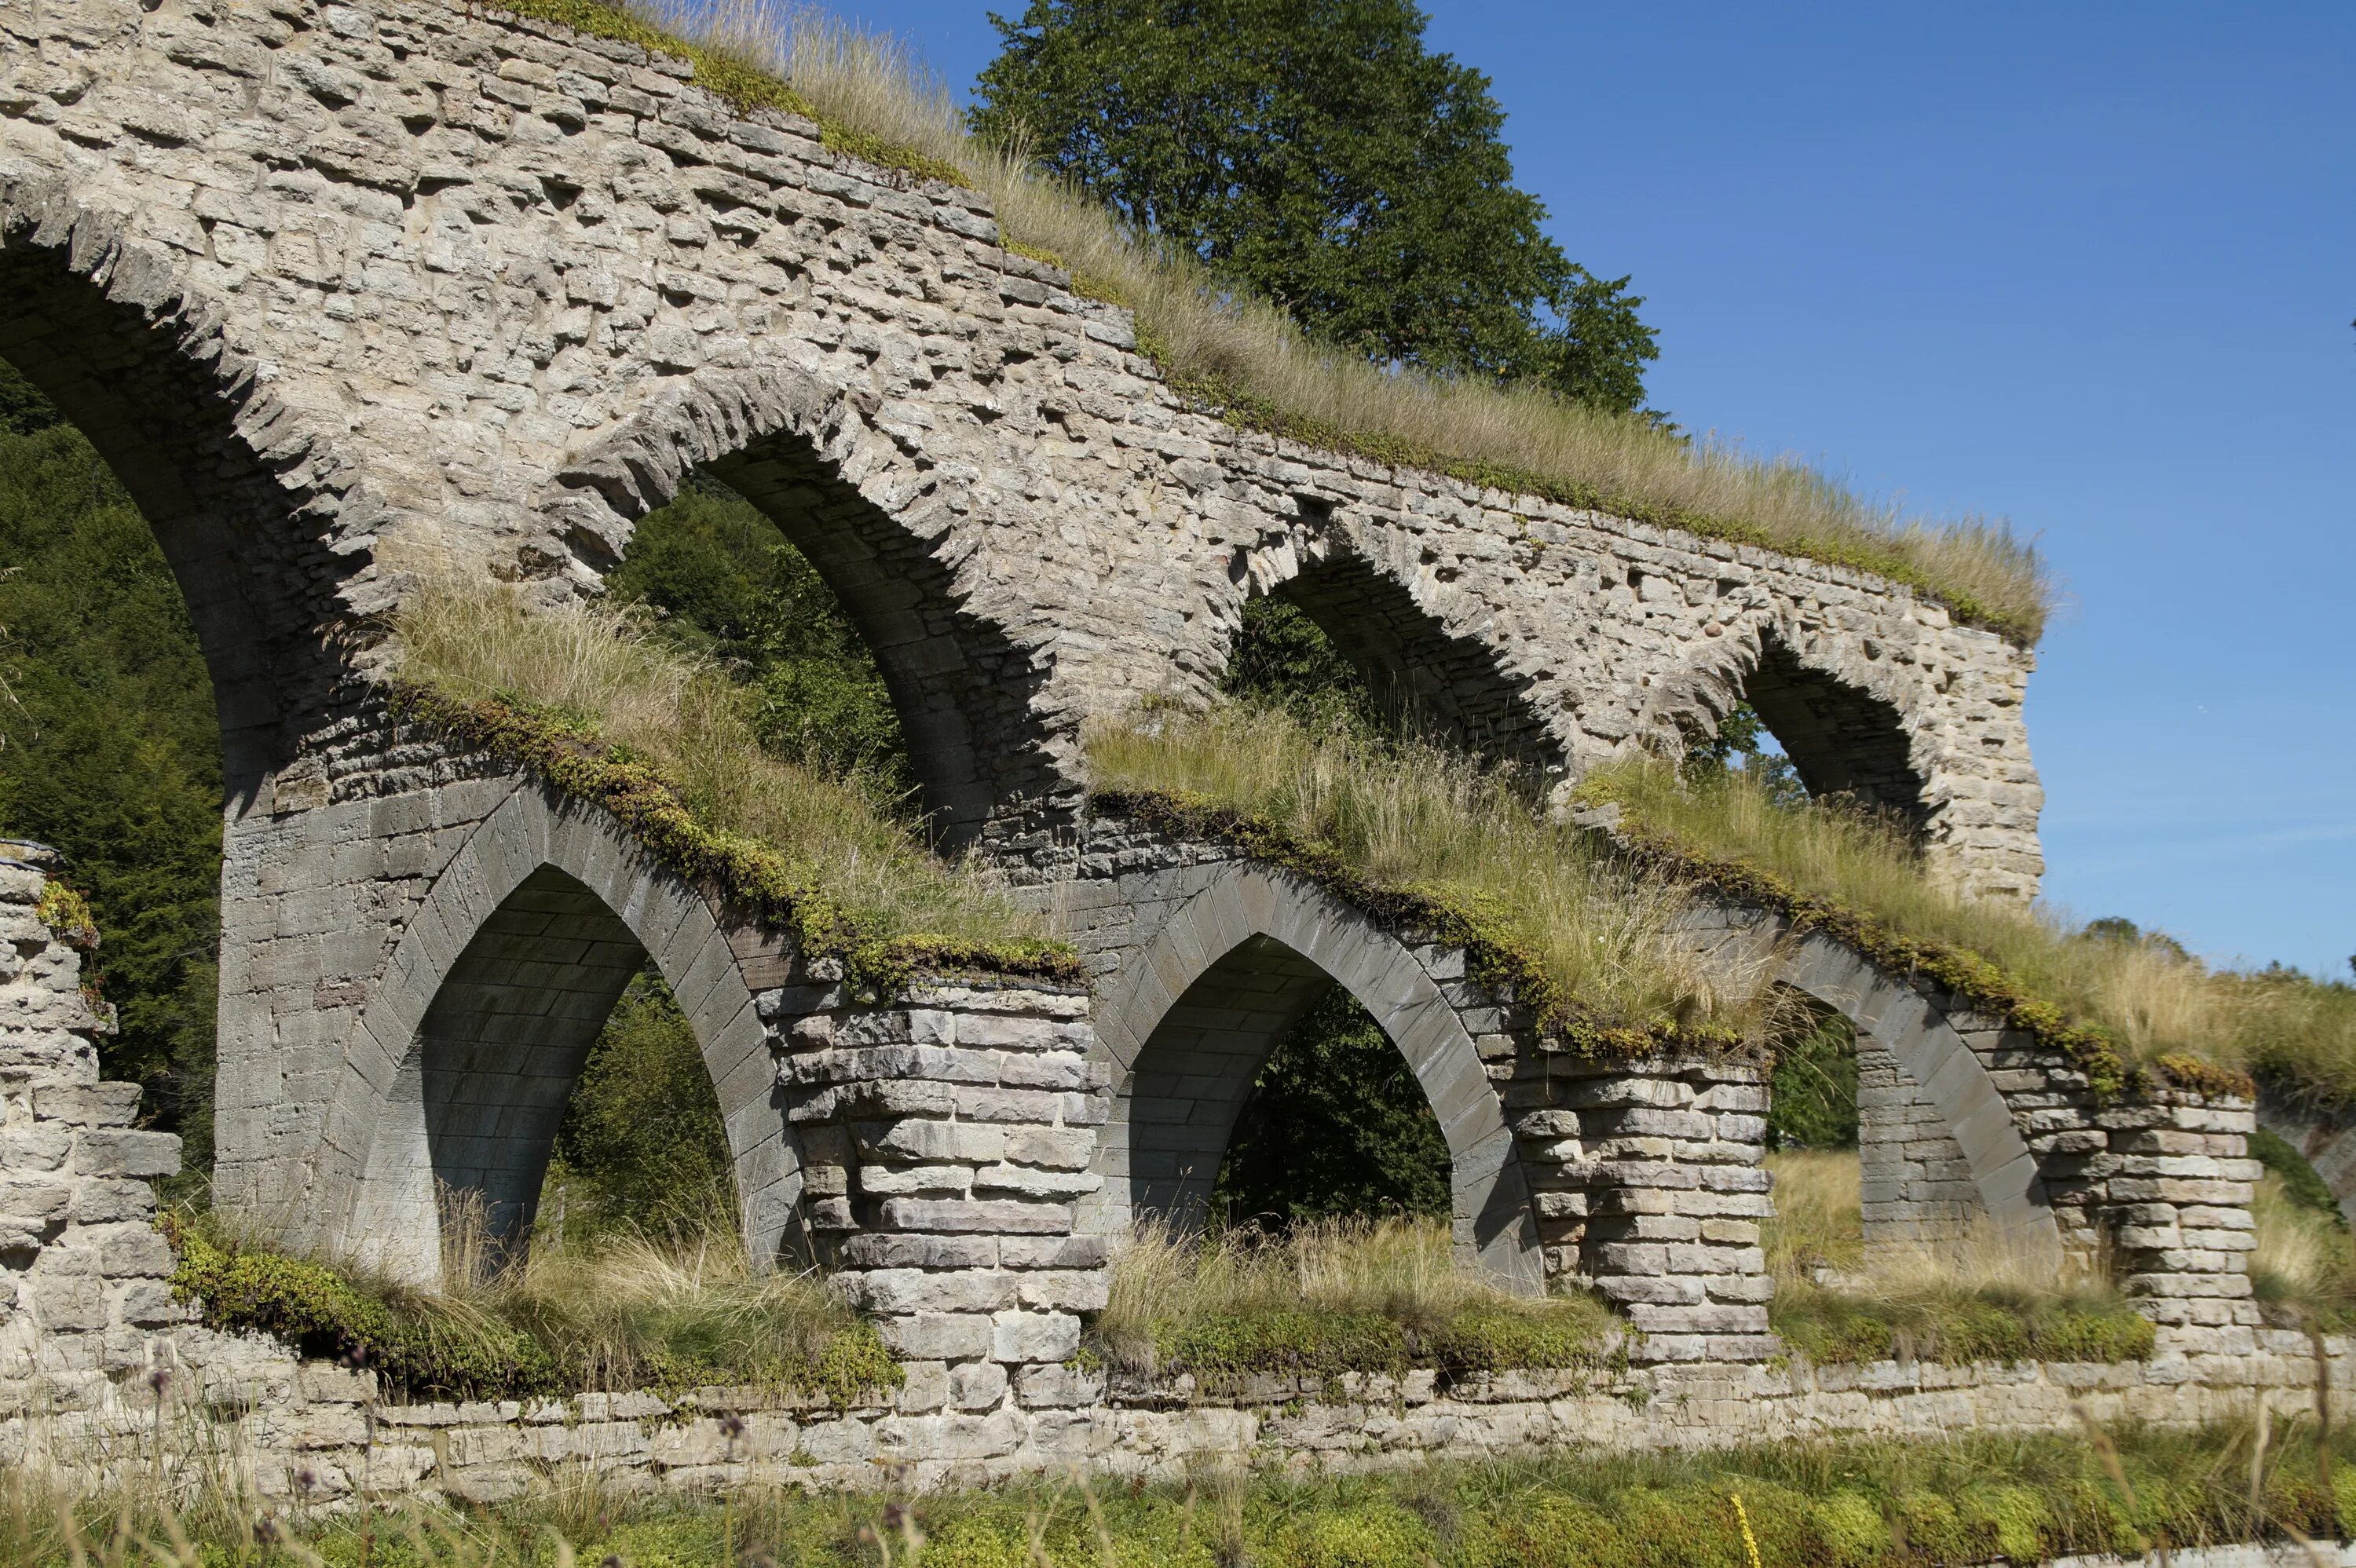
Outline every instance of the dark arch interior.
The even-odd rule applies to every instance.
[[[64,880],[91,900],[104,941],[84,972],[116,1010],[116,1029],[100,1042],[103,1075],[141,1084],[145,1117],[184,1138],[183,1190],[196,1190],[210,1163],[223,814],[222,747],[211,680],[183,595],[147,522],[98,451],[30,382],[0,359],[0,835],[34,839],[62,852]]]
[[[1783,645],[1772,638],[1763,643],[1759,663],[1744,681],[1742,697],[1782,749],[1798,780],[1814,797],[1843,796],[1891,816],[1917,834],[1926,823],[1923,782],[1911,762],[1911,742],[1897,708],[1829,675],[1804,667]]]
[[[418,1043],[427,1142],[437,1189],[481,1195],[488,1235],[510,1248],[529,1232],[558,1129],[589,1049],[647,955],[632,933],[593,891],[562,872],[545,867],[526,880],[483,924],[453,965],[420,1026]]]
[[[241,809],[292,741],[286,724],[329,712],[341,666],[323,635],[334,584],[364,562],[324,549],[320,524],[234,430],[234,399],[217,378],[219,345],[187,343],[179,325],[114,301],[47,247],[0,244],[0,356],[56,405],[101,453],[145,517],[180,589],[210,674],[231,809]]]
[[[1375,709],[1410,730],[1492,759],[1537,769],[1558,765],[1562,759],[1527,704],[1524,688],[1499,667],[1494,655],[1477,643],[1453,636],[1415,603],[1406,589],[1353,552],[1337,552],[1274,589],[1272,598],[1312,624],[1337,659],[1357,675]],[[1281,681],[1289,674],[1325,682],[1333,678],[1306,664],[1289,670],[1235,670],[1229,682]]]
[[[740,498],[766,517],[821,580],[888,691],[931,835],[946,849],[980,839],[1013,839],[1069,812],[1076,801],[1062,798],[1033,700],[1048,673],[1044,659],[963,607],[946,528],[934,536],[884,514],[798,435],[779,432],[698,469],[701,485]],[[608,479],[608,503],[627,510],[635,502]],[[631,480],[641,491],[658,488],[642,474]]]
[[[1127,1179],[1134,1214],[1191,1232],[1213,1218],[1280,1221],[1305,1214],[1379,1207],[1448,1211],[1447,1152],[1435,1117],[1396,1050],[1323,969],[1280,942],[1260,935],[1237,946],[1206,969],[1170,1009],[1140,1051],[1119,1111],[1129,1124]],[[1304,1045],[1304,1024],[1320,1040],[1357,1029],[1361,1050],[1377,1045],[1388,1077],[1401,1078],[1422,1120],[1387,1115],[1385,1128],[1396,1148],[1359,1152],[1354,1190],[1326,1179],[1287,1182],[1280,1152],[1267,1144],[1328,1137],[1345,1131],[1329,1112],[1302,1115],[1271,1104],[1266,1074],[1280,1052]],[[1240,1124],[1260,1147],[1259,1170],[1249,1170],[1251,1151],[1236,1147]],[[1369,1185],[1397,1185],[1391,1202],[1368,1201]]]

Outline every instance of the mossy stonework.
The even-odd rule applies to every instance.
[[[1600,1431],[1662,1443],[1771,1432],[1760,1410],[1869,1427],[1911,1399],[1769,1369],[1764,1064],[1738,1040],[1603,1028],[1472,912],[1174,799],[1088,800],[1083,725],[1215,691],[1249,595],[1284,595],[1381,687],[1458,742],[1531,765],[1559,798],[1587,768],[1643,745],[1676,749],[1747,699],[1785,736],[1803,778],[1897,812],[1941,875],[1993,898],[2034,893],[2040,795],[2020,713],[2030,654],[1890,580],[1319,447],[1221,416],[1162,381],[1121,307],[1001,240],[985,199],[711,55],[685,55],[588,0],[535,0],[519,14],[432,0],[223,6],[208,0],[0,0],[0,354],[57,400],[123,476],[178,576],[219,695],[227,774],[215,1200],[244,1222],[427,1283],[441,1267],[436,1181],[479,1196],[500,1242],[526,1236],[556,1121],[597,1024],[635,972],[659,968],[698,1039],[724,1117],[746,1241],[759,1262],[824,1264],[899,1365],[900,1383],[763,1406],[748,1435],[714,1427],[721,1394],[555,1400],[533,1367],[450,1373],[516,1408],[380,1405],[390,1390],[241,1332],[357,1345],[366,1324],[314,1321],[316,1300],[198,1259],[177,1302],[143,1182],[177,1159],[93,1064],[102,1010],[79,991],[78,915],[40,868],[0,862],[0,912],[39,1022],[8,1096],[0,1363],[19,1446],[42,1400],[117,1425],[159,1357],[200,1403],[332,1468],[494,1495],[536,1466],[603,1453],[704,1485],[762,1465],[851,1482],[901,1456],[936,1480],[1082,1460],[1156,1474],[1197,1453],[1456,1451]],[[1070,941],[954,941],[862,924],[762,845],[707,829],[655,769],[498,699],[407,684],[387,631],[405,603],[451,580],[509,581],[537,610],[594,597],[641,517],[694,470],[720,479],[770,517],[836,592],[892,693],[932,832],[1066,923]],[[1198,1216],[1240,1100],[1277,1032],[1334,982],[1360,997],[1410,1062],[1449,1146],[1459,1252],[1524,1291],[1594,1289],[1628,1329],[1609,1358],[1522,1385],[1461,1344],[1366,1393],[1422,1413],[1395,1445],[1368,1413],[1277,1415],[1174,1382],[1116,1389],[1081,1355],[1083,1320],[1106,1304],[1108,1243],[1141,1214]],[[1913,1217],[1987,1215],[2055,1249],[2116,1248],[2188,1379],[2136,1381],[2119,1407],[2169,1419],[2279,1381],[2246,1314],[2247,1103],[2227,1081],[2129,1082],[2058,1018],[1973,1013],[1939,965],[1820,921],[1816,933],[1869,977],[1846,1007],[1865,1033],[1911,996],[1947,1030],[1889,1040],[1892,1114],[1930,1153],[1890,1167]],[[1746,931],[1794,912],[1705,880],[1698,897]],[[1650,1393],[1690,1394],[1706,1411],[1640,1414]],[[452,1460],[417,1435],[440,1424],[468,1435]]]

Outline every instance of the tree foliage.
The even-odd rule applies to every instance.
[[[1772,1079],[1766,1144],[1771,1148],[1854,1148],[1859,1141],[1858,1061],[1855,1033],[1846,1018],[1827,1011],[1819,1014],[1813,1029],[1779,1050]]]
[[[1451,1160],[1439,1123],[1403,1055],[1350,992],[1337,985],[1278,1042],[1243,1109],[1215,1188],[1214,1204],[1230,1221],[1285,1224],[1324,1217],[1396,1212],[1443,1216],[1451,1211]]]
[[[914,782],[895,709],[874,660],[832,591],[766,516],[726,487],[698,476],[680,497],[643,519],[609,585],[617,598],[648,605],[671,638],[723,663],[747,689],[756,733],[770,749],[824,772],[862,776],[894,799],[912,799]]]
[[[1033,0],[1017,21],[993,16],[1003,51],[980,76],[973,119],[980,133],[1032,148],[1041,164],[1074,180],[1140,229],[1198,256],[1221,274],[1282,304],[1305,328],[1378,361],[1535,384],[1597,408],[1633,411],[1644,404],[1643,368],[1658,352],[1625,278],[1601,280],[1571,261],[1543,230],[1544,205],[1515,186],[1501,111],[1483,73],[1424,47],[1425,16],[1407,0]]]
[[[149,1119],[185,1136],[191,1170],[209,1166],[222,795],[218,727],[209,681],[179,589],[145,523],[97,452],[18,374],[0,365],[0,671],[11,694],[0,706],[0,832],[48,844],[66,856],[66,878],[90,896],[102,940],[86,965],[117,1011],[120,1031],[101,1042],[103,1072],[143,1083]]]
[[[725,1230],[735,1223],[733,1168],[720,1108],[692,1028],[659,976],[649,972],[634,978],[590,1051],[557,1135],[555,1157],[543,1187],[540,1224],[573,1240],[632,1227],[654,1234],[691,1235]]]

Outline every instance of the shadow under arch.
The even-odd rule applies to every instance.
[[[1347,987],[1405,1058],[1438,1119],[1451,1156],[1451,1216],[1457,1253],[1517,1290],[1537,1295],[1545,1281],[1534,1207],[1502,1106],[1473,1040],[1433,976],[1405,945],[1353,908],[1282,873],[1244,865],[1226,869],[1173,912],[1149,944],[1128,962],[1096,1009],[1097,1038],[1112,1068],[1113,1100],[1097,1165],[1106,1186],[1080,1208],[1079,1229],[1121,1236],[1141,1214],[1162,1215],[1181,1225],[1199,1224],[1236,1119],[1275,1042],[1335,983]]]
[[[1336,540],[1321,556],[1306,560],[1296,573],[1266,590],[1269,595],[1299,609],[1326,635],[1338,654],[1364,676],[1377,703],[1398,712],[1410,728],[1494,761],[1519,764],[1541,774],[1564,763],[1563,749],[1531,707],[1525,684],[1505,671],[1492,647],[1452,631],[1419,601],[1399,571],[1387,569],[1346,540]]]
[[[330,632],[346,618],[337,590],[369,563],[366,549],[329,549],[327,536],[338,498],[317,494],[308,478],[344,470],[290,412],[259,391],[253,367],[227,345],[220,307],[192,293],[171,261],[120,240],[113,219],[77,209],[62,188],[0,184],[0,356],[56,404],[118,476],[155,538],[187,604],[210,677],[219,720],[229,816],[241,816],[307,730],[327,721],[355,677]]]
[[[435,1180],[484,1196],[498,1237],[511,1242],[527,1231],[556,1132],[587,1051],[632,975],[651,958],[693,1030],[718,1097],[732,1154],[745,1245],[757,1268],[772,1265],[797,1228],[802,1163],[779,1101],[766,1034],[730,940],[705,898],[648,859],[600,813],[524,784],[477,826],[435,883],[396,948],[383,985],[359,1022],[329,1114],[318,1197],[334,1215],[334,1249],[418,1284],[438,1281],[442,1266]]]
[[[1741,680],[1740,691],[1783,749],[1800,779],[1813,796],[1844,795],[1865,805],[1891,815],[1918,835],[1926,828],[1930,813],[1922,773],[1913,764],[1911,730],[1899,705],[1818,660],[1805,657],[1772,628],[1761,635],[1757,658]]]
[[[950,494],[939,464],[907,462],[872,435],[841,392],[798,370],[769,368],[710,372],[653,400],[565,467],[547,505],[584,566],[598,577],[611,570],[638,517],[676,496],[691,470],[701,470],[744,496],[793,542],[836,595],[875,661],[896,709],[936,837],[948,848],[1034,825],[1034,813],[1065,814],[1077,804],[1078,785],[1055,761],[1059,744],[1076,741],[1077,718],[1046,713],[1038,700],[1053,662],[1044,641],[973,606],[978,587],[967,569],[980,544],[973,521]]]

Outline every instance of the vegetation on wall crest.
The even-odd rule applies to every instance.
[[[1098,816],[1126,818],[1177,839],[1231,845],[1259,863],[1293,874],[1349,903],[1386,930],[1417,941],[1430,941],[1463,949],[1469,972],[1525,1012],[1540,1039],[1592,1057],[1640,1057],[1684,1048],[1725,1053],[1746,1043],[1741,1031],[1722,1028],[1664,1023],[1616,1024],[1601,1019],[1578,998],[1566,994],[1494,908],[1463,894],[1388,885],[1364,874],[1333,846],[1304,842],[1269,821],[1226,806],[1206,795],[1174,790],[1099,788],[1092,798]]]
[[[794,937],[804,957],[838,956],[854,989],[878,998],[898,994],[917,976],[975,972],[1076,984],[1084,980],[1084,967],[1069,944],[1042,940],[979,942],[916,934],[891,934],[835,901],[767,844],[699,823],[673,785],[651,763],[625,755],[577,727],[500,698],[459,699],[423,682],[403,679],[393,687],[396,714],[434,729],[456,743],[516,764],[554,790],[605,810],[659,861],[696,885],[710,884],[728,903]]]

